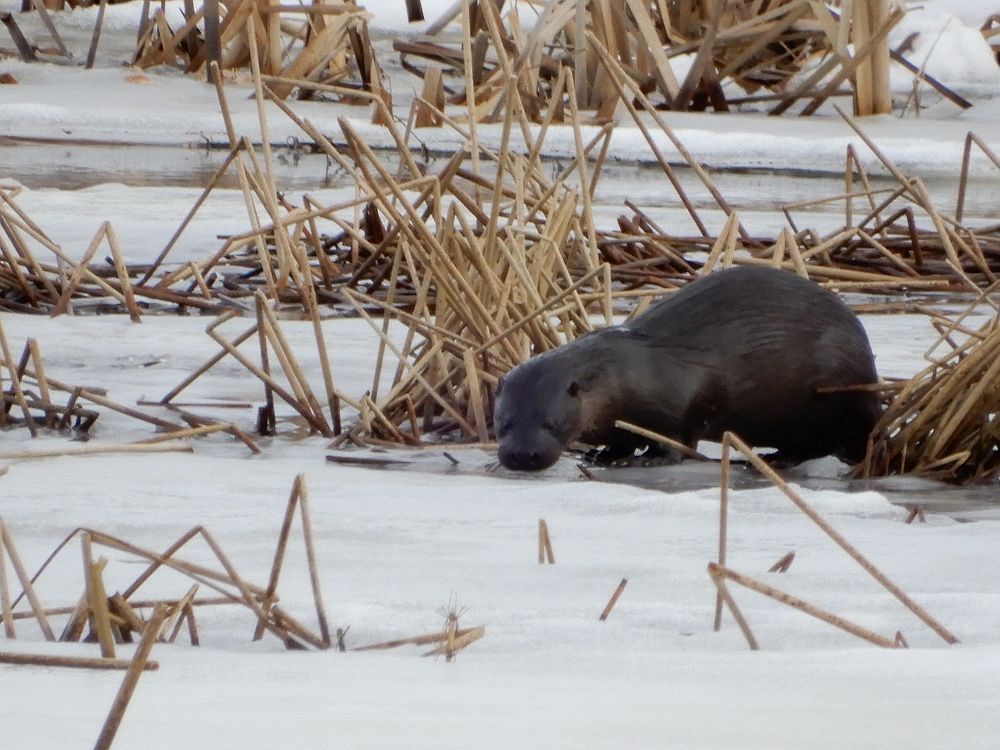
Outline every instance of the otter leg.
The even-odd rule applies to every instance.
[[[637,450],[650,447],[650,442],[645,438],[624,430],[615,429],[604,443],[602,447],[596,448],[586,454],[586,458],[594,464],[605,466],[621,461],[633,458]]]

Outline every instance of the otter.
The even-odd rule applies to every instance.
[[[730,430],[754,447],[776,449],[769,459],[789,465],[830,454],[854,464],[866,453],[868,437],[881,412],[878,394],[868,390],[824,390],[877,382],[871,345],[858,318],[835,294],[791,272],[765,267],[737,267],[710,273],[651,306],[646,312],[623,324],[594,331],[518,365],[501,379],[494,416],[499,462],[509,469],[535,471],[552,466],[567,446],[577,440],[602,448],[595,454],[599,464],[624,459],[644,449],[655,455],[658,448],[647,439],[615,427],[615,420],[628,420],[694,448],[701,439],[718,442]]]

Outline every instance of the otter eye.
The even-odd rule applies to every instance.
[[[555,431],[555,425],[549,421],[545,421],[542,425],[543,430],[551,433]]]
[[[567,393],[572,397],[576,397],[580,390],[580,384],[576,381],[572,381],[569,385],[567,389]]]

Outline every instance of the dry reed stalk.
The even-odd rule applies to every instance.
[[[1000,352],[1000,327],[993,318],[977,331],[969,331],[960,324],[961,318],[944,328],[938,342],[948,341],[951,348],[908,382],[895,396],[874,431],[875,438],[864,463],[855,472],[867,476],[902,471],[935,474],[952,481],[968,482],[988,479],[1000,471],[1000,462],[997,458],[994,422],[997,400],[995,384],[1000,375],[996,362]],[[951,332],[962,331],[969,338],[959,343],[950,340]]]
[[[51,404],[52,400],[48,382],[45,375],[44,367],[39,347],[36,339],[30,337],[26,342],[25,350],[34,364],[35,370],[35,376],[38,386],[41,399],[43,403]],[[51,429],[56,426],[56,411],[46,410],[46,426]],[[73,410],[67,408],[67,414]]]
[[[199,436],[213,433],[221,431],[229,431],[235,426],[231,423],[215,423],[186,429],[181,429],[176,431],[135,442],[134,445],[146,445],[160,443],[167,441]]]
[[[538,564],[555,564],[555,561],[550,537],[547,524],[544,519],[539,519],[538,526]]]
[[[651,115],[654,121],[712,196],[721,210],[728,215],[733,214],[733,209],[718,189],[705,170],[676,135],[642,91],[593,35],[588,32],[588,38],[598,55],[602,64],[617,85],[619,95],[632,114],[634,108],[629,100],[631,95],[642,104],[645,111]],[[754,244],[746,231],[741,224],[739,228],[740,236],[749,244]],[[654,140],[644,131],[644,135],[651,148],[656,148]],[[644,129],[636,111],[633,118],[640,129]],[[707,232],[700,226],[703,235],[707,236]],[[684,192],[679,190],[678,195],[683,198]],[[696,218],[696,224],[700,223]]]
[[[762,459],[754,453],[750,447],[734,433],[726,432],[723,437],[723,448],[729,446],[737,450],[766,478],[774,484],[791,502],[811,520],[836,544],[866,571],[873,578],[919,619],[949,644],[957,643],[958,639],[905,593],[865,557],[838,532],[795,491],[781,476]]]
[[[307,403],[303,403],[297,396],[290,393],[273,378],[256,365],[237,349],[237,345],[223,337],[216,329],[234,316],[235,311],[222,316],[210,325],[206,331],[223,349],[259,379],[306,420],[311,429],[325,435],[329,434],[329,428],[324,421],[320,422]],[[253,328],[260,336],[267,335],[254,326]]]
[[[908,180],[898,168],[860,127],[853,118],[848,117],[840,108],[834,105],[839,115],[864,142],[872,152],[901,185],[909,185],[908,191],[915,203],[925,211],[934,224],[949,262],[955,274],[972,290],[978,290],[977,286],[967,275],[963,269],[951,239],[946,230],[942,217],[932,204],[928,193],[919,178]]]
[[[33,614],[46,641],[54,641],[55,637],[33,585],[33,580],[29,578],[20,557],[8,528],[1,518],[0,521],[0,539],[22,587],[22,595],[27,598]],[[5,623],[9,622],[5,614]]]
[[[112,632],[108,606],[108,600],[103,581],[102,573],[108,561],[103,557],[96,561],[93,559],[91,537],[89,533],[83,532],[80,537],[82,550],[86,593],[92,631],[96,634],[100,646],[102,658],[115,658],[114,639]]]
[[[128,669],[132,664],[131,660],[126,660],[99,658],[0,652],[0,663],[25,666],[37,666],[49,668],[74,668],[98,670],[115,670]],[[143,667],[143,671],[155,671],[160,667],[156,661],[146,661]]]
[[[95,745],[95,750],[108,750],[112,746],[114,739],[142,672],[146,669],[146,665],[166,613],[166,607],[160,604],[154,611],[139,643]]]
[[[790,595],[764,583],[713,563],[709,563],[710,574],[721,579],[726,579],[773,599],[876,645],[886,648],[893,648],[897,646],[893,640],[880,635],[794,596]]]
[[[446,631],[447,635],[444,643],[421,655],[426,656],[434,656],[445,655],[447,660],[452,661],[456,653],[484,636],[486,631],[485,625],[461,630],[451,627]]]
[[[15,398],[21,408],[26,426],[32,438],[37,437],[37,431],[33,417],[30,412],[21,383],[21,377],[14,365],[14,361],[3,326],[2,319],[0,319],[0,352],[3,358],[2,364],[6,366],[8,370]],[[0,411],[6,419],[6,407],[0,402]],[[0,453],[0,458],[5,457]],[[0,380],[0,386],[2,386],[2,380]],[[2,388],[0,388],[0,394],[2,394]]]
[[[169,609],[169,614],[160,630],[160,639],[166,638],[167,643],[173,643],[176,639],[186,617],[193,613],[192,604],[199,588],[199,584],[194,584],[189,589],[187,593],[175,604]],[[165,635],[169,631],[169,637]]]
[[[698,460],[707,461],[711,460],[706,456],[691,448],[683,443],[669,437],[623,420],[615,420],[615,427],[649,439],[666,446],[683,454],[684,456]]]
[[[4,624],[4,631],[7,638],[12,639],[16,637],[12,604],[8,578],[7,573],[4,535],[0,532],[0,616]]]
[[[768,572],[775,572],[782,573],[787,572],[795,558],[795,553],[792,551],[787,553],[772,565]]]
[[[384,340],[389,348],[405,365],[409,376],[421,386],[429,397],[433,399],[446,413],[456,421],[466,434],[473,438],[478,432],[466,421],[464,417],[420,372],[420,362],[410,364],[390,339],[386,336]],[[355,308],[375,332],[381,336],[381,329],[367,314],[364,310],[355,304]],[[437,342],[424,354],[424,358],[429,361],[439,352],[441,344]]]
[[[158,403],[163,404],[169,403],[178,395],[202,375],[227,356],[228,350],[224,348],[211,357],[207,362],[197,368],[177,386],[160,399]],[[259,327],[259,323],[258,326],[250,328],[231,342],[233,346],[237,347],[252,336],[257,334]],[[210,327],[218,325],[220,321],[214,321]],[[266,375],[271,374],[265,369]]]
[[[309,424],[315,424],[323,437],[333,437],[334,433],[326,419],[305,374],[285,336],[277,317],[268,305],[262,293],[258,291],[255,295],[256,303],[263,314],[265,324],[262,331],[272,346],[281,364],[282,369],[296,396],[302,411],[307,411],[313,416]],[[321,337],[321,331],[317,330],[317,337]]]
[[[963,150],[963,156],[959,179],[959,186],[956,200],[955,221],[961,223],[964,213],[965,203],[971,160],[971,149],[974,144],[980,149],[995,166],[1000,167],[1000,159],[990,147],[976,134],[969,132],[966,137]]]
[[[320,586],[317,561],[315,551],[315,543],[309,506],[307,489],[304,475],[298,475],[301,476],[299,498],[299,508],[311,586],[321,638],[324,646],[328,648],[331,644],[331,638]]]
[[[228,171],[238,153],[245,145],[241,142],[232,145],[223,162],[217,169],[203,189],[201,193],[164,247],[152,262],[137,283],[138,287],[146,285],[153,277],[183,233],[222,178]]]
[[[139,615],[119,591],[109,598],[109,608],[113,614],[123,620],[122,630],[124,636],[129,630],[140,633],[145,629],[145,623]],[[125,641],[130,642],[132,638],[128,637]]]
[[[68,456],[78,456],[95,455],[111,453],[125,453],[132,454],[143,453],[192,452],[193,448],[188,445],[148,445],[132,443],[127,444],[68,446],[61,448],[0,452],[0,460],[26,460]]]
[[[239,575],[232,563],[213,537],[206,529],[202,528],[200,534],[224,568],[231,584],[236,587],[244,604],[259,618],[265,618],[265,627],[276,636],[290,649],[302,649],[302,645],[284,628],[279,625],[275,618],[266,615],[260,605],[253,590]]]
[[[141,323],[141,316],[136,301],[129,274],[117,237],[112,225],[106,222],[105,233],[112,255],[113,265],[120,284],[125,305],[128,310],[133,323]]]
[[[720,464],[720,502],[717,563],[724,567],[727,563],[728,523],[729,496],[732,446],[723,441]],[[713,623],[713,630],[718,633],[721,628],[722,608],[728,594],[724,582],[716,576],[711,576],[717,589],[717,593]],[[729,607],[735,613],[735,603]]]
[[[624,590],[627,584],[627,578],[623,578],[618,585],[603,610],[599,617],[599,621],[606,621]]]
[[[443,642],[447,637],[447,630],[437,633],[400,639],[351,648],[350,651],[386,650],[404,645],[424,645]],[[485,628],[481,626],[470,628],[458,629],[453,633],[456,640],[461,639],[467,635],[478,631],[485,632]]]
[[[67,539],[79,532],[86,531],[90,534],[94,543],[141,557],[152,562],[149,567],[123,594],[127,600],[141,584],[161,566],[165,566],[175,570],[225,596],[229,601],[241,601],[238,597],[223,588],[223,585],[235,585],[228,573],[221,573],[199,564],[174,558],[173,554],[182,546],[196,536],[205,534],[203,527],[196,527],[184,535],[168,552],[162,555],[113,536],[91,529],[77,529]],[[263,592],[261,588],[245,582],[242,587],[259,598]]]
[[[715,620],[716,624],[714,629],[717,633],[721,628],[722,604],[726,606],[740,629],[751,650],[759,650],[759,644],[742,612],[733,598],[726,585],[725,580],[719,573],[721,567],[709,562],[708,573],[717,590],[717,600]]]

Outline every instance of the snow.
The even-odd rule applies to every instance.
[[[983,748],[996,747],[1000,658],[1000,570],[996,557],[997,514],[930,514],[925,524],[906,525],[899,502],[927,489],[915,480],[845,490],[836,461],[820,462],[789,475],[803,498],[962,642],[949,647],[868,577],[775,489],[757,486],[731,493],[729,565],[889,637],[900,629],[912,648],[886,652],[741,588],[732,589],[764,650],[751,653],[728,615],[719,634],[711,630],[715,594],[705,567],[717,555],[718,478],[669,490],[583,480],[569,457],[538,477],[494,470],[495,455],[457,447],[455,468],[437,450],[392,452],[410,465],[379,470],[328,463],[326,439],[263,438],[260,457],[224,434],[193,441],[194,453],[0,460],[0,511],[30,571],[74,528],[85,525],[158,550],[198,523],[210,530],[247,580],[265,583],[292,480],[306,475],[323,592],[332,627],[345,628],[349,647],[439,631],[450,605],[460,612],[460,626],[485,625],[487,634],[448,663],[408,646],[385,652],[287,652],[272,636],[252,644],[253,617],[239,608],[199,608],[200,647],[157,644],[152,655],[161,669],[143,675],[119,732],[118,747],[414,747]],[[197,145],[225,138],[213,89],[164,69],[139,74],[117,64],[128,55],[139,3],[110,4],[97,69],[0,61],[20,82],[0,89],[0,136],[100,141],[107,178],[68,188],[59,155],[73,144],[33,146],[1,139],[0,178],[10,183],[31,172],[17,202],[73,257],[79,257],[102,222],[112,221],[130,262],[154,258],[201,191],[168,168],[178,149],[116,149],[106,144]],[[36,317],[4,313],[0,320],[14,350],[36,338],[50,378],[105,388],[121,404],[160,398],[218,349],[204,331],[211,317],[147,316],[138,326],[115,316]],[[1000,4],[928,2],[913,6],[892,40],[920,31],[911,60],[934,48],[927,72],[978,97],[967,113],[937,103],[917,118],[871,118],[862,125],[905,169],[941,180],[930,187],[943,201],[953,187],[966,131],[974,130],[1000,152],[997,72],[972,33]],[[710,165],[835,174],[854,135],[835,115],[774,120],[752,113],[721,116],[664,114],[696,158]],[[97,736],[122,675],[0,665],[0,731],[26,748],[84,746]],[[640,135],[623,120],[612,145],[622,171],[610,171],[597,214],[611,223],[625,196],[677,219],[657,171],[632,168],[650,152]],[[920,316],[863,316],[883,376],[915,373],[936,334]],[[363,321],[328,319],[323,326],[339,389],[358,396],[371,388],[377,341]],[[247,229],[242,196],[216,190],[170,256],[171,263],[202,258],[219,247],[218,236]],[[224,360],[184,393],[184,399],[261,403],[260,384],[231,360]],[[304,555],[296,528],[279,589],[284,608],[312,627],[315,620]],[[40,580],[38,593],[49,607],[73,604],[83,588],[75,542]],[[721,192],[752,209],[744,218],[759,232],[774,222],[761,178],[720,173]],[[96,645],[45,643],[31,620],[19,620],[17,638],[0,640],[0,651],[96,656]],[[122,443],[150,437],[150,426],[102,409],[91,444]],[[282,325],[306,372],[319,379],[311,326],[288,320]],[[104,549],[108,590],[126,587],[143,568],[132,555]],[[226,85],[239,133],[260,134],[245,82]],[[67,446],[66,437],[0,431],[0,452]],[[785,194],[835,194],[840,181],[816,176],[778,183]],[[344,107],[299,101],[295,108],[332,134]],[[89,39],[95,8],[55,16],[68,38]],[[406,28],[402,1],[371,3],[376,29]],[[143,588],[149,595],[182,596],[190,582],[160,573]],[[978,164],[985,195],[975,215],[995,218],[995,170]],[[536,563],[537,519],[547,519],[557,564]],[[183,162],[205,181],[219,157],[189,149]],[[317,201],[353,198],[353,186],[318,180]],[[550,157],[572,154],[572,133],[556,131],[545,139]],[[345,110],[370,143],[388,143],[387,135],[355,111]],[[251,430],[255,409],[204,410]],[[420,131],[430,147],[447,151],[460,139],[448,131]],[[597,616],[622,577],[629,585],[606,623]],[[275,143],[299,134],[274,113],[269,120]],[[796,560],[784,575],[765,571],[792,549]],[[208,548],[193,543],[184,558],[211,565]],[[451,2],[423,0],[430,21]],[[498,143],[499,128],[482,127],[480,140]]]

